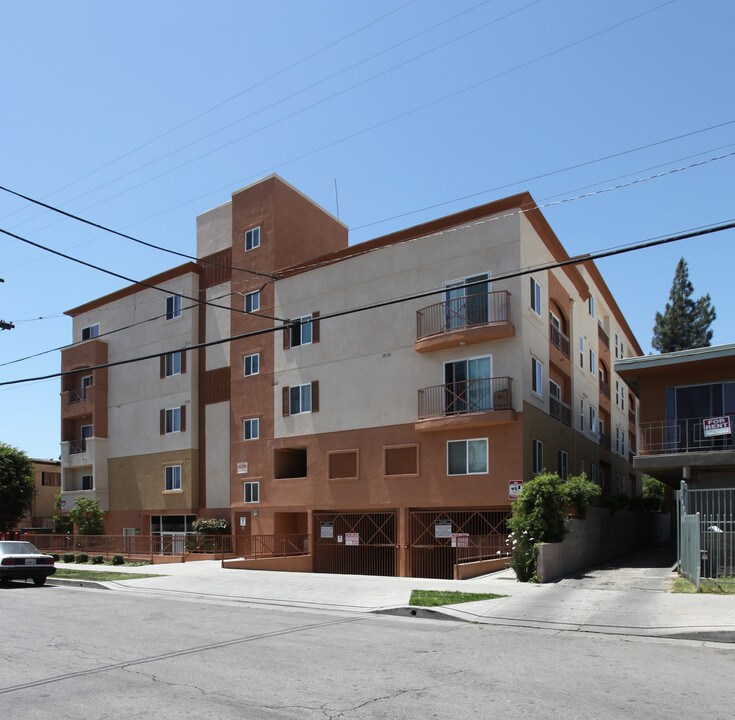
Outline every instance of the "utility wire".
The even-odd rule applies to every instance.
[[[565,260],[542,264],[492,277],[494,282],[528,275],[532,273],[566,267],[668,244],[679,241],[712,234],[735,228],[735,219],[714,225],[706,226],[668,236],[654,238],[641,242],[577,256]],[[85,371],[109,368],[159,358],[169,352],[187,352],[281,331],[291,325],[288,321],[283,321],[284,325],[265,328],[177,349],[166,353],[157,353],[120,360],[84,368]],[[445,293],[447,288],[439,288],[337,311],[320,315],[320,321],[346,316],[370,310],[374,310]],[[40,376],[0,382],[0,387],[57,378],[80,373],[78,369]],[[461,287],[471,287],[486,281],[464,283]],[[431,234],[422,237],[430,237]]]
[[[168,295],[176,295],[192,302],[230,311],[234,310],[238,312],[284,323],[284,319],[257,312],[249,312],[221,305],[208,301],[173,292],[172,290],[143,281],[134,279],[116,272],[88,262],[40,244],[4,229],[0,228],[1,233],[27,244],[76,263],[123,280],[132,284],[157,290]],[[272,280],[268,280],[260,289],[261,291]]]

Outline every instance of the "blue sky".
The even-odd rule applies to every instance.
[[[735,134],[731,47],[735,5],[725,0],[698,3],[685,0],[456,0],[375,0],[371,3],[281,0],[269,2],[67,2],[0,3],[1,184],[150,242],[195,255],[195,215],[228,200],[232,191],[274,171],[333,213],[337,180],[340,218],[350,226],[353,243],[527,189],[540,205],[664,173],[660,177],[542,210],[571,256],[733,219],[733,174]],[[0,364],[57,347],[71,341],[71,321],[62,312],[121,287],[123,282],[0,235],[0,319],[16,323],[15,330],[0,332]],[[665,305],[677,259],[686,257],[697,296],[709,291],[718,313],[713,344],[735,341],[729,304],[734,233],[729,231],[599,262],[600,269],[645,351],[649,352],[654,314]],[[181,259],[90,229],[0,193],[0,228],[141,280],[178,263]],[[59,379],[0,387],[0,438],[37,457],[59,457]],[[58,372],[60,353],[0,366],[0,382]],[[529,178],[655,143],[652,147],[535,180]],[[705,160],[699,167],[670,172]]]

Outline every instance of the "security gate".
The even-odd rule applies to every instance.
[[[426,511],[415,510],[410,512],[410,573],[411,577],[454,579],[455,565],[507,556],[510,548],[506,543],[508,534],[507,521],[511,513],[506,510],[476,510]]]
[[[344,574],[352,574],[394,576],[396,572],[396,513],[392,511],[369,513],[341,513],[315,512],[313,518],[314,572]]]

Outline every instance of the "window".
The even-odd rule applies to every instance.
[[[81,340],[84,341],[98,337],[100,333],[100,327],[98,323],[82,328]]]
[[[93,475],[81,475],[81,490],[85,490],[90,491],[94,489]]]
[[[615,352],[615,359],[619,358],[619,337],[617,333],[616,332],[614,336]]]
[[[182,407],[180,407],[165,409],[165,433],[167,434],[182,431],[181,414]]]
[[[543,456],[543,442],[535,438],[532,438],[532,473],[535,475],[541,473],[544,467]]]
[[[621,410],[625,411],[625,399],[626,389],[624,385],[621,385],[620,396],[620,398]]]
[[[580,430],[584,433],[585,425],[585,402],[582,397],[580,400]]]
[[[593,375],[597,375],[597,370],[596,355],[595,351],[590,348],[589,351],[589,370]]]
[[[244,482],[244,503],[259,503],[259,482]]]
[[[81,395],[82,399],[86,399],[86,392],[87,388],[93,384],[93,375],[88,375],[81,378]]]
[[[579,363],[581,368],[584,368],[584,338],[580,335],[579,342]]]
[[[580,459],[580,471],[579,469],[580,474],[584,474],[585,470],[585,461],[584,459]]]
[[[250,313],[257,312],[260,308],[260,291],[256,291],[245,294],[245,312]]]
[[[565,450],[557,449],[557,471],[559,476],[562,480],[566,480],[568,476],[568,454]]]
[[[616,426],[616,453],[620,454],[620,428]]]
[[[259,374],[259,353],[255,353],[250,355],[244,356],[243,361],[243,372],[244,376],[248,376],[255,375]]]
[[[541,286],[532,276],[530,280],[531,304],[531,308],[537,315],[541,316]]]
[[[299,478],[306,478],[308,475],[308,455],[307,448],[303,447],[289,447],[274,450],[274,479]]]
[[[56,487],[60,487],[61,483],[61,474],[54,472],[42,472],[41,477],[41,485],[44,486]]]
[[[259,418],[249,418],[243,420],[243,440],[254,440],[259,438]]]
[[[595,301],[593,296],[590,296],[588,300],[588,310],[590,317],[594,318],[595,316]]]
[[[621,454],[624,458],[626,454],[626,432],[625,430],[621,430]]]
[[[486,356],[445,363],[444,368],[445,397],[444,402],[446,415],[462,414],[469,412],[485,412],[493,409],[492,375],[492,356]]]
[[[182,489],[181,474],[181,465],[165,466],[165,491],[179,491]]]
[[[453,475],[484,474],[488,472],[488,439],[473,439],[471,440],[447,441],[447,475]]]
[[[182,351],[176,351],[162,355],[162,377],[168,377],[180,374],[184,372],[185,359],[185,353]]]
[[[550,379],[549,382],[549,391],[550,397],[560,401],[561,399],[561,386],[554,381]]]
[[[319,408],[319,384],[317,380],[310,383],[294,386],[287,386],[282,389],[282,408],[284,416],[313,412],[317,412]]]
[[[589,478],[591,482],[596,483],[597,481],[597,467],[594,463],[590,463],[589,468]]]
[[[539,360],[532,356],[531,362],[532,370],[532,379],[531,387],[533,392],[540,396],[543,396],[543,368],[542,364]]]
[[[302,317],[294,319],[291,328],[291,332],[290,343],[291,347],[295,347],[312,343],[312,315],[307,315]]]
[[[624,349],[624,345],[621,339],[620,348],[620,358],[623,359],[625,358]]]
[[[615,404],[619,406],[620,390],[620,385],[618,380],[616,380],[615,385]]]
[[[589,411],[589,429],[592,434],[596,434],[598,429],[597,416],[597,411],[595,407],[590,404]]]
[[[445,291],[444,312],[444,329],[449,330],[467,327],[488,322],[491,316],[489,305],[490,276],[487,272],[477,275],[467,277],[444,284]]]
[[[180,295],[175,295],[166,297],[166,310],[165,319],[168,320],[174,319],[182,316],[182,299]]]
[[[256,227],[246,231],[244,237],[245,251],[249,251],[259,247],[260,245],[260,227]]]

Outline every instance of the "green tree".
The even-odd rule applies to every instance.
[[[100,509],[98,501],[90,498],[80,497],[76,501],[75,506],[68,514],[69,517],[77,527],[79,535],[100,535],[104,534],[104,512]]]
[[[662,507],[665,495],[665,485],[658,480],[645,474],[642,479],[642,496],[645,500],[652,510],[660,511]]]
[[[677,265],[669,297],[663,313],[656,312],[652,346],[661,353],[671,352],[709,346],[713,335],[710,326],[716,318],[716,312],[708,293],[697,300],[692,300],[693,286],[689,279],[688,265],[682,257]]]
[[[0,523],[13,526],[31,508],[35,490],[33,467],[32,462],[24,452],[10,445],[0,442]]]

